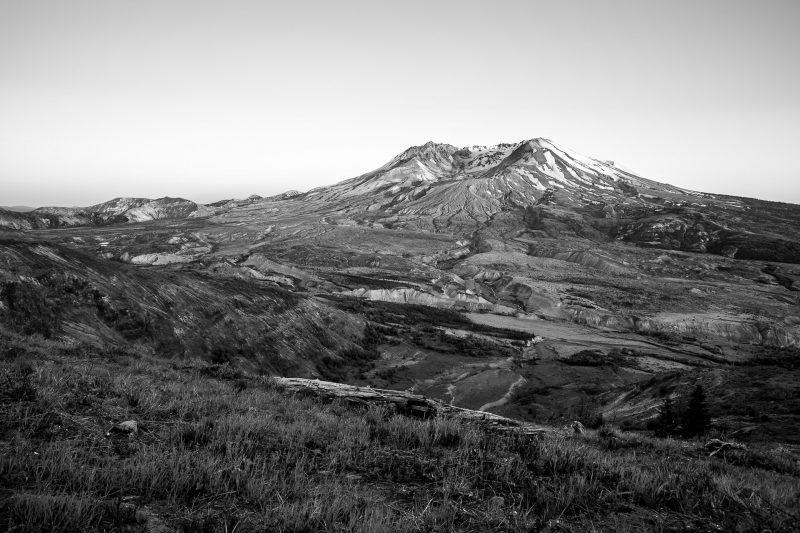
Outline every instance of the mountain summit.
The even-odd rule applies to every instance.
[[[508,206],[524,207],[556,194],[562,203],[574,205],[596,203],[643,203],[641,195],[680,196],[690,201],[704,195],[646,179],[619,168],[610,163],[577,154],[560,147],[548,139],[535,138],[519,142],[458,148],[448,144],[428,143],[405,150],[383,166],[371,172],[335,185],[311,190],[305,198],[347,203],[349,207],[403,215],[483,221]]]

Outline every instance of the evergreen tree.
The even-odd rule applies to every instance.
[[[684,436],[689,437],[699,436],[705,434],[710,424],[710,417],[708,413],[704,391],[701,385],[697,385],[692,393],[686,410],[683,416],[682,424]]]
[[[671,399],[667,397],[661,407],[659,416],[656,423],[655,431],[657,436],[664,437],[675,434],[678,422],[676,413]]]

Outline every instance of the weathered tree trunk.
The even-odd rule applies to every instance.
[[[290,392],[297,392],[330,399],[341,399],[352,403],[364,405],[375,404],[392,405],[398,413],[417,418],[431,418],[439,416],[457,418],[470,421],[488,429],[518,432],[524,434],[534,434],[548,432],[549,429],[482,411],[477,411],[453,406],[409,392],[354,386],[312,379],[274,377],[273,380],[278,387]]]

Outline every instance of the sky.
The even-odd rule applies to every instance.
[[[307,189],[340,181],[377,168],[408,147],[432,140],[460,146],[507,143],[541,136],[593,158],[610,159],[648,178],[697,190],[800,203],[800,0],[650,1],[383,1],[27,0],[0,0],[0,205],[89,205],[120,196],[150,197],[179,196],[202,202]]]

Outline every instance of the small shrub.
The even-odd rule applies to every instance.
[[[28,361],[17,362],[14,366],[0,369],[0,403],[24,401],[32,401],[36,399],[36,388],[31,382],[31,376],[33,372],[33,367]]]
[[[59,328],[59,318],[57,312],[58,307],[48,301],[43,287],[37,284],[18,282],[6,282],[0,290],[0,299],[5,300],[6,317],[0,316],[8,321],[12,327],[26,335],[39,334],[48,339]]]
[[[201,447],[211,443],[215,425],[212,420],[206,420],[198,423],[183,426],[178,429],[177,439],[183,446],[190,447]]]
[[[212,377],[224,380],[238,380],[244,378],[245,374],[242,370],[231,365],[229,361],[221,364],[213,364],[209,366],[201,368],[200,371],[201,375]]]
[[[243,378],[238,378],[235,382],[233,386],[236,393],[240,393],[247,389],[248,387],[248,380]]]
[[[128,406],[134,408],[138,406],[140,402],[140,396],[138,391],[128,391],[124,393],[126,401]]]

